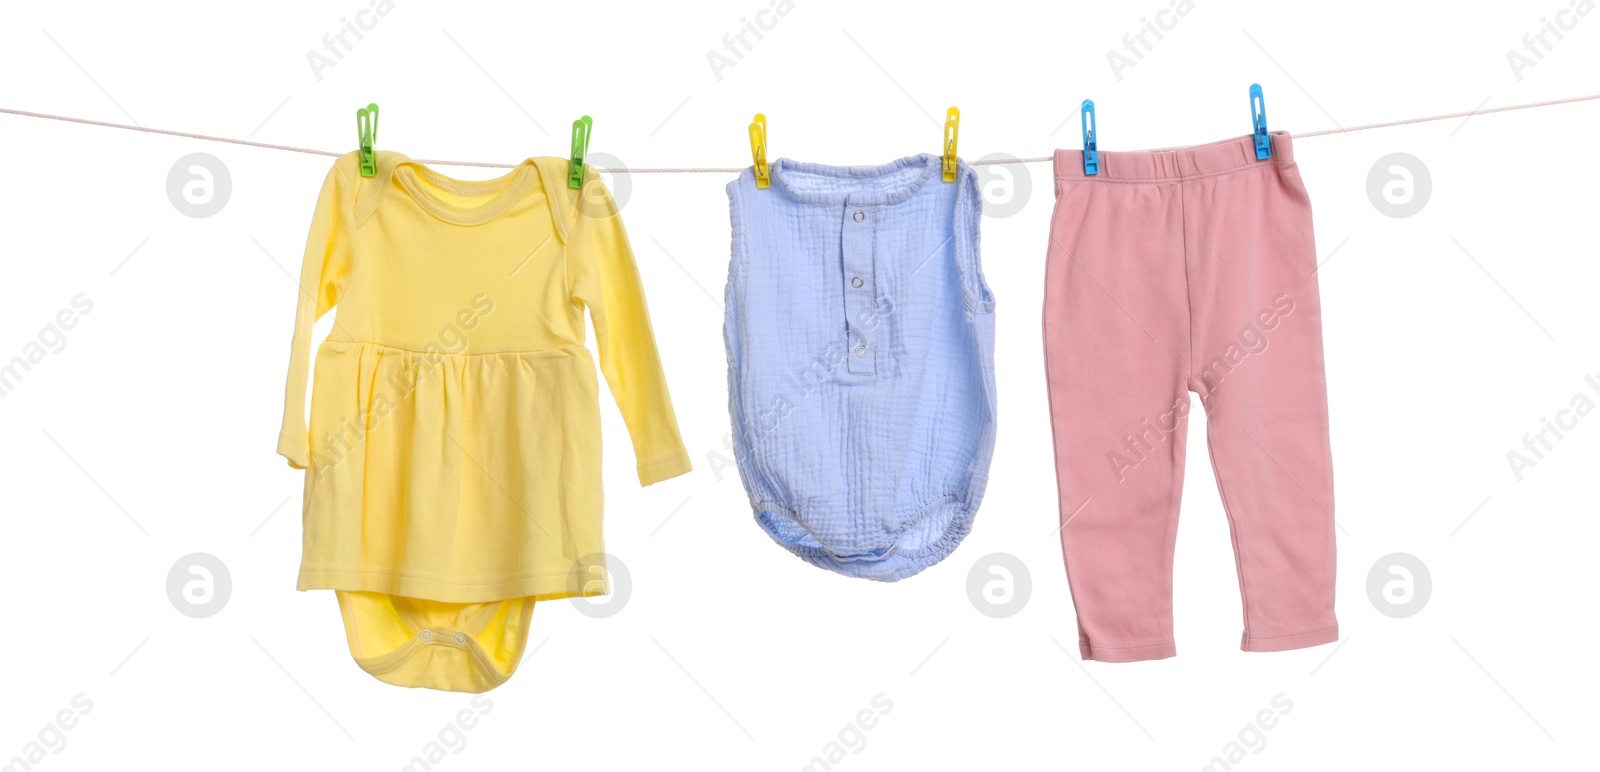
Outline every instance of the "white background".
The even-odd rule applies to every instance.
[[[881,693],[894,705],[833,768],[851,770],[954,768],[1199,769],[1245,733],[1243,770],[1572,768],[1593,764],[1596,493],[1600,416],[1586,417],[1518,482],[1505,456],[1572,399],[1600,369],[1595,220],[1599,101],[1298,140],[1296,151],[1315,208],[1337,486],[1340,644],[1269,655],[1239,652],[1240,604],[1229,537],[1205,454],[1192,447],[1177,549],[1176,659],[1132,664],[1081,663],[1062,560],[1040,338],[1043,261],[1052,199],[1047,165],[1027,165],[1032,197],[1016,216],[984,219],[984,267],[998,300],[1000,425],[990,490],[967,542],[942,564],[897,585],[844,579],[791,558],[754,525],[729,457],[721,299],[728,257],[727,174],[636,175],[624,206],[694,473],[640,490],[621,420],[604,399],[609,550],[632,572],[631,597],[615,616],[595,620],[563,600],[538,607],[529,657],[468,730],[454,724],[469,695],[398,689],[375,681],[351,662],[331,592],[296,593],[301,477],[274,454],[303,239],[328,158],[0,115],[0,362],[17,355],[81,292],[94,307],[0,404],[0,575],[6,606],[0,640],[0,761],[48,745],[36,769],[399,769],[439,741],[445,768],[800,770]],[[1518,80],[1505,56],[1570,2],[1265,4],[1198,3],[1119,80],[1105,56],[1171,0],[1124,4],[882,4],[801,0],[719,80],[706,58],[769,0],[674,4],[397,2],[319,81],[306,57],[369,0],[325,3],[9,3],[0,22],[0,106],[344,152],[354,147],[353,110],[373,100],[383,106],[378,145],[416,157],[505,163],[566,152],[571,119],[594,116],[593,150],[645,167],[747,165],[750,115],[766,112],[774,156],[866,165],[937,149],[944,107],[962,107],[961,155],[1038,156],[1078,145],[1077,104],[1095,98],[1104,150],[1209,143],[1248,133],[1247,85],[1263,83],[1272,128],[1302,132],[1595,93],[1600,61],[1600,13],[1591,12]],[[1418,215],[1395,220],[1380,213],[1365,192],[1373,162],[1394,151],[1415,155],[1432,174],[1432,197]],[[1432,573],[1432,598],[1410,619],[1382,616],[1367,595],[1368,570],[1396,551],[1418,557]],[[231,575],[232,597],[215,617],[180,616],[165,589],[174,562],[196,551],[216,556]],[[193,151],[220,158],[233,182],[227,205],[207,219],[182,215],[165,194],[172,164]],[[996,551],[1025,562],[1032,594],[1020,614],[999,620],[979,614],[967,594],[968,571]],[[1281,693],[1294,707],[1266,731],[1246,727]],[[61,729],[56,715],[80,694],[93,705]],[[489,177],[500,171],[441,166],[454,176]]]

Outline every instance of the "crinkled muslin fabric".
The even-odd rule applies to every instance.
[[[955,183],[943,182],[940,157],[925,154],[874,167],[838,167],[779,159],[770,166],[771,187],[760,190],[750,169],[728,185],[733,236],[724,325],[734,452],[756,521],[776,542],[808,563],[853,577],[893,582],[913,575],[946,558],[969,532],[984,493],[995,439],[994,300],[981,271],[978,230],[982,204],[974,171],[960,163]]]

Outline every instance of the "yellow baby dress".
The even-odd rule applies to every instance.
[[[361,178],[357,153],[338,158],[322,186],[305,253],[278,452],[305,473],[303,555],[297,588],[336,590],[352,655],[364,670],[391,685],[483,692],[508,680],[521,659],[535,601],[608,593],[602,536],[601,434],[596,366],[585,345],[584,310],[592,317],[600,368],[632,438],[640,482],[646,486],[690,471],[661,367],[636,266],[615,203],[590,169],[583,190],[568,188],[566,159],[531,158],[497,180],[455,181],[398,153],[378,152],[375,177]],[[332,331],[316,350],[309,427],[304,413],[314,322],[337,305]]]

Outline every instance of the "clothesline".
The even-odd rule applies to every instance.
[[[347,152],[321,150],[154,128],[0,107],[0,113],[111,128],[267,149],[338,158]],[[1537,108],[1600,99],[1600,93],[1545,101],[1474,110],[1317,131],[1290,135],[1297,139],[1355,132],[1517,110]],[[747,167],[639,167],[611,168],[595,167],[597,171],[616,174],[661,173],[665,174],[718,173],[736,174]],[[421,163],[446,166],[495,168],[514,168],[516,164],[423,159],[416,159]],[[970,162],[974,165],[1001,165],[1025,163],[1046,163],[1052,161],[1051,155],[1034,157]]]

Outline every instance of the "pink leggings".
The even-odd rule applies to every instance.
[[[1334,606],[1335,555],[1333,485],[1311,207],[1285,132],[1272,134],[1273,157],[1257,161],[1250,137],[1170,151],[1100,153],[1100,174],[1084,176],[1080,151],[1056,151],[1056,196],[1047,266],[1043,329],[1060,498],[1061,535],[1083,658],[1117,663],[1175,656],[1172,616],[1173,554],[1183,477],[1190,392],[1198,394],[1207,416],[1207,444],[1231,530],[1244,611],[1243,650],[1279,652],[1338,640]]]

